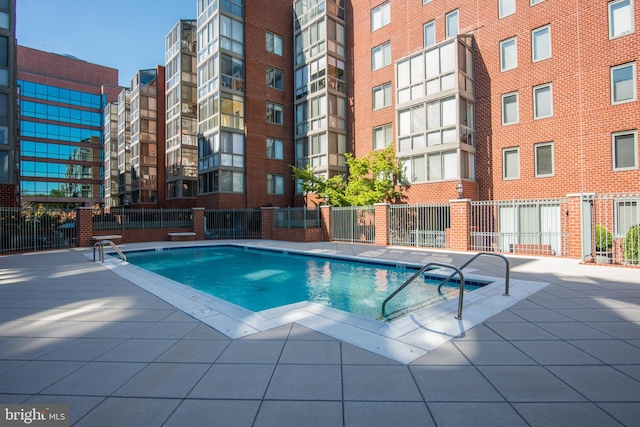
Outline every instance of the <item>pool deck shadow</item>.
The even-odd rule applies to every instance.
[[[168,425],[280,426],[285,425],[510,425],[637,425],[640,413],[640,270],[578,264],[576,260],[511,256],[511,296],[504,296],[504,281],[466,295],[462,321],[454,318],[458,299],[416,312],[389,325],[307,302],[255,313],[151,275],[114,259],[103,264],[90,261],[91,249],[71,249],[0,257],[0,404],[69,403],[72,425]],[[248,245],[284,250],[422,264],[432,261],[461,265],[474,254],[355,244],[321,243],[303,244],[257,240],[121,245],[124,250],[219,243]],[[505,275],[500,260],[480,258],[465,274],[499,278]]]

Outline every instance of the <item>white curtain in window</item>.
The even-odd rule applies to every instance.
[[[422,55],[419,55],[411,58],[411,83],[414,84],[421,82],[425,79],[424,61]]]
[[[624,0],[610,5],[611,23],[611,36],[617,36],[631,32],[633,29],[633,18],[631,14],[631,7],[630,0]]]
[[[442,153],[443,163],[443,179],[458,179],[458,161],[457,152],[453,151],[451,152]]]
[[[456,101],[453,97],[441,101],[442,111],[442,126],[450,126],[456,124]]]
[[[399,88],[410,85],[411,77],[410,69],[411,65],[410,60],[406,60],[399,63],[397,67],[397,87]]]
[[[409,110],[404,110],[399,113],[399,135],[409,135],[411,132],[411,111]]]
[[[439,76],[440,72],[440,68],[439,49],[435,48],[425,54],[426,74],[427,78],[433,78]]]

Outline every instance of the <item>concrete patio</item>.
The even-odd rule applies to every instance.
[[[87,249],[71,249],[0,257],[0,403],[68,403],[73,426],[377,426],[560,425],[595,426],[638,425],[640,418],[640,270],[582,265],[570,259],[510,257],[512,279],[550,284],[407,364],[384,357],[295,322],[232,339],[86,257]],[[329,243],[302,244],[269,241],[274,246],[339,254],[423,262],[433,259],[461,266],[473,254]],[[473,267],[483,274],[500,277],[505,267],[492,258]],[[123,244],[123,249],[152,246]]]

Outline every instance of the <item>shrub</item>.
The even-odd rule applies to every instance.
[[[625,237],[623,246],[624,250],[625,257],[628,262],[632,264],[638,264],[640,260],[640,225],[635,225],[628,230]]]
[[[606,252],[612,247],[613,241],[612,234],[604,227],[600,225],[595,225],[595,246],[597,252]]]

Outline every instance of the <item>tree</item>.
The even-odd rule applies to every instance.
[[[345,154],[346,162],[349,171],[347,180],[341,175],[337,175],[328,179],[315,173],[315,168],[308,166],[303,169],[292,166],[294,179],[300,180],[304,193],[315,193],[324,198],[328,204],[335,206],[367,206],[383,202],[395,203],[402,199],[405,186],[398,182],[402,172],[402,163],[395,156],[395,152],[392,145],[382,150],[375,151],[362,158],[356,158],[349,153]]]

